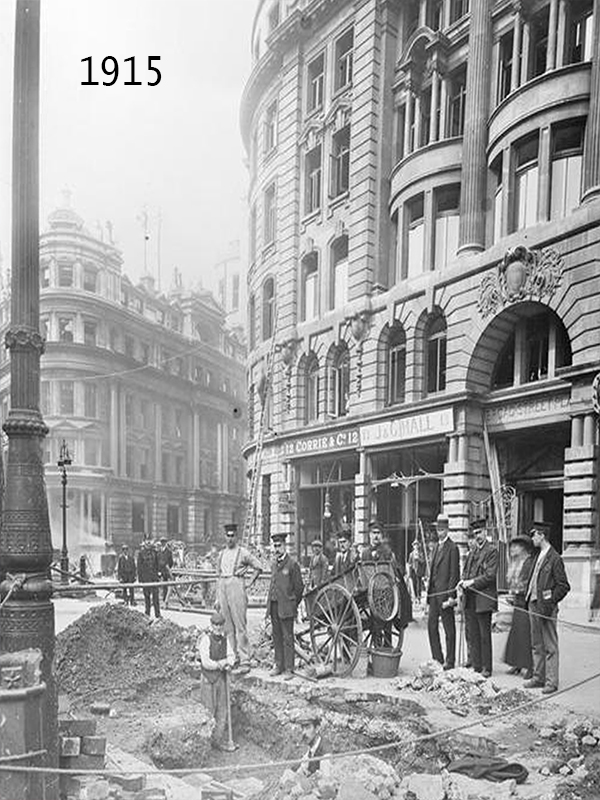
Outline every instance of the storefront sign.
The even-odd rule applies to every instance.
[[[569,394],[561,394],[544,397],[536,397],[524,398],[518,401],[488,408],[486,412],[486,422],[491,425],[502,425],[514,423],[535,421],[539,418],[545,418],[569,411],[571,400]]]
[[[359,442],[359,433],[357,429],[350,429],[352,430],[340,431],[329,434],[323,434],[282,443],[280,453],[281,457],[300,456],[358,446]]]
[[[408,417],[384,421],[360,427],[360,444],[365,447],[383,444],[393,441],[408,440],[436,435],[449,433],[454,430],[453,408],[445,408]]]

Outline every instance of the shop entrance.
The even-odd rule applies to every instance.
[[[545,521],[551,525],[550,542],[558,552],[562,552],[563,540],[562,534],[564,499],[563,493],[564,477],[564,450],[570,443],[570,425],[565,423],[516,431],[496,438],[502,481],[516,489],[518,504],[518,533],[528,532],[533,521]]]

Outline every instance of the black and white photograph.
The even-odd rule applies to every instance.
[[[5,800],[600,800],[600,0],[0,0],[0,799]]]

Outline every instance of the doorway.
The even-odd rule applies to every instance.
[[[518,491],[519,505],[519,527],[521,532],[529,532],[533,521],[544,521],[550,524],[550,543],[556,549],[558,553],[562,553],[563,543],[563,517],[564,499],[562,487],[552,488],[545,486],[538,489],[534,487]]]

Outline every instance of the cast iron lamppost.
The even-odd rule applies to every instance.
[[[62,545],[60,566],[61,570],[61,583],[67,583],[69,576],[69,563],[67,541],[67,467],[73,463],[65,440],[63,439],[57,464],[61,472],[62,494]]]
[[[12,248],[11,317],[5,343],[10,352],[10,409],[4,428],[9,440],[5,490],[0,535],[0,600],[5,601],[0,610],[0,651],[7,654],[35,648],[41,652],[41,677],[45,687],[43,706],[43,741],[46,752],[36,764],[54,768],[58,765],[57,696],[52,667],[54,652],[55,619],[50,571],[53,554],[42,455],[42,442],[48,431],[40,412],[40,357],[44,349],[44,341],[39,332],[39,95],[40,73],[40,0],[17,0],[16,9],[13,108],[12,175]],[[50,773],[42,778],[31,775],[31,790],[13,798],[38,797],[54,800],[58,797],[58,778]],[[19,575],[18,584],[12,580]]]

